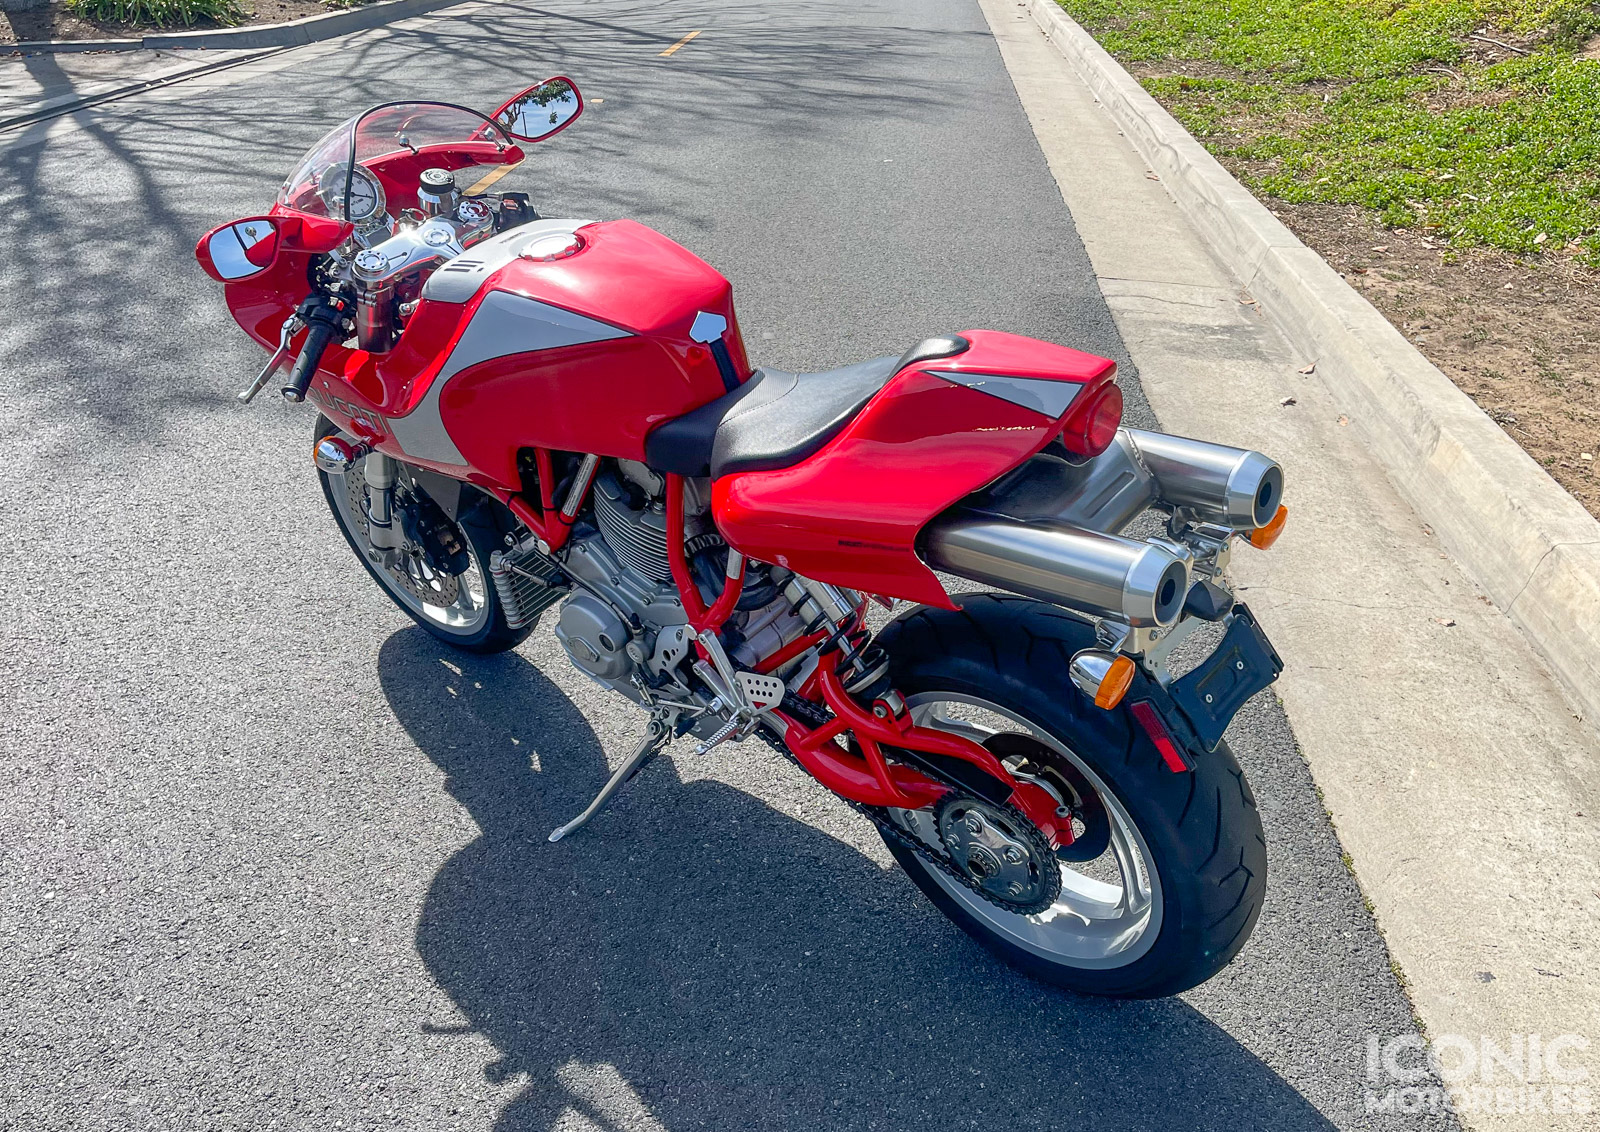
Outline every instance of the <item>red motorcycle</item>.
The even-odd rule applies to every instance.
[[[332,129],[291,173],[270,213],[218,226],[195,252],[246,333],[275,352],[241,399],[247,402],[291,360],[282,396],[319,407],[313,455],[333,518],[370,576],[423,628],[456,648],[487,653],[516,647],[553,606],[555,634],[574,666],[648,712],[648,732],[584,812],[549,836],[555,842],[584,824],[660,749],[689,733],[701,750],[759,737],[862,812],[919,888],[962,929],[1028,974],[1079,991],[1121,996],[1171,995],[1209,978],[1241,949],[1261,910],[1267,862],[1258,811],[1222,732],[1243,702],[1275,679],[1282,665],[1248,610],[1226,590],[1222,570],[1237,539],[1265,549],[1285,523],[1280,467],[1259,453],[1121,426],[1122,401],[1111,360],[1011,334],[973,329],[824,373],[752,368],[724,277],[686,249],[636,222],[541,218],[523,193],[489,191],[499,177],[583,113],[573,82],[556,77],[523,91],[490,115],[436,101],[381,104]],[[1168,665],[1173,646],[1210,625],[1211,653],[1179,677]],[[1121,533],[1151,508],[1166,516],[1161,534],[1132,538]],[[898,612],[875,632],[867,617],[873,601]],[[1006,592],[951,588],[951,576]]]

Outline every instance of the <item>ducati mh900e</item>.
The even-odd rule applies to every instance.
[[[910,879],[956,924],[1023,972],[1078,991],[1117,996],[1173,995],[1212,976],[1242,948],[1261,909],[1267,864],[1258,810],[1222,732],[1243,702],[1276,679],[1282,663],[1222,572],[1237,543],[1267,548],[1286,521],[1279,464],[1257,452],[1125,427],[1111,360],[1014,334],[968,329],[827,372],[793,373],[751,365],[724,276],[683,247],[635,221],[540,217],[526,194],[489,190],[500,175],[580,116],[584,102],[572,81],[555,77],[519,93],[491,114],[433,101],[381,104],[333,128],[291,172],[270,212],[218,226],[196,248],[237,322],[273,356],[241,398],[248,401],[282,372],[282,396],[318,408],[313,458],[331,514],[363,567],[396,604],[442,642],[480,654],[515,648],[547,614],[572,665],[648,713],[646,734],[587,808],[549,836],[554,842],[583,826],[656,752],[688,735],[705,751],[750,739],[766,743],[871,820]],[[1168,663],[1174,646],[1209,626],[1185,653],[1211,652],[1178,676]]]

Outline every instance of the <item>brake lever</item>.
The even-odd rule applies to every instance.
[[[274,374],[293,356],[288,345],[294,334],[298,333],[306,325],[298,312],[293,314],[282,324],[279,345],[253,383],[238,393],[237,398],[240,403],[249,404],[269,382]]]

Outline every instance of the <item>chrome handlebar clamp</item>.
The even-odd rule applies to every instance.
[[[406,276],[446,263],[494,232],[494,212],[482,200],[466,199],[457,204],[454,217],[436,215],[413,227],[399,229],[393,236],[356,254],[348,270],[357,290],[356,326],[360,348],[376,354],[385,352],[392,346],[394,323],[394,293],[396,284]]]

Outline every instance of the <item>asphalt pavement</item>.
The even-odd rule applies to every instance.
[[[353,561],[327,514],[307,458],[311,413],[269,399],[242,410],[231,397],[262,363],[191,258],[194,239],[219,221],[264,211],[292,162],[336,121],[379,100],[434,97],[486,108],[547,73],[571,74],[590,100],[586,114],[501,185],[529,191],[545,215],[632,216],[686,244],[730,276],[748,345],[757,362],[814,369],[899,350],[926,335],[982,326],[1029,334],[1118,358],[1133,423],[1154,424],[1083,250],[979,10],[968,0],[804,0],[784,5],[551,1],[473,6],[307,48],[0,136],[0,512],[5,704],[0,713],[0,1127],[24,1129],[442,1129],[1411,1128],[1440,1122],[1364,1111],[1366,1037],[1409,1031],[1411,1014],[1280,710],[1269,695],[1250,704],[1229,735],[1260,799],[1270,847],[1269,899],[1252,943],[1221,976],[1178,999],[1126,1004],[1078,998],[1025,981],[970,944],[894,868],[869,825],[756,743],[658,760],[585,832],[553,847],[544,834],[580,809],[642,726],[638,713],[573,672],[546,631],[498,659],[456,656],[410,625]]]

